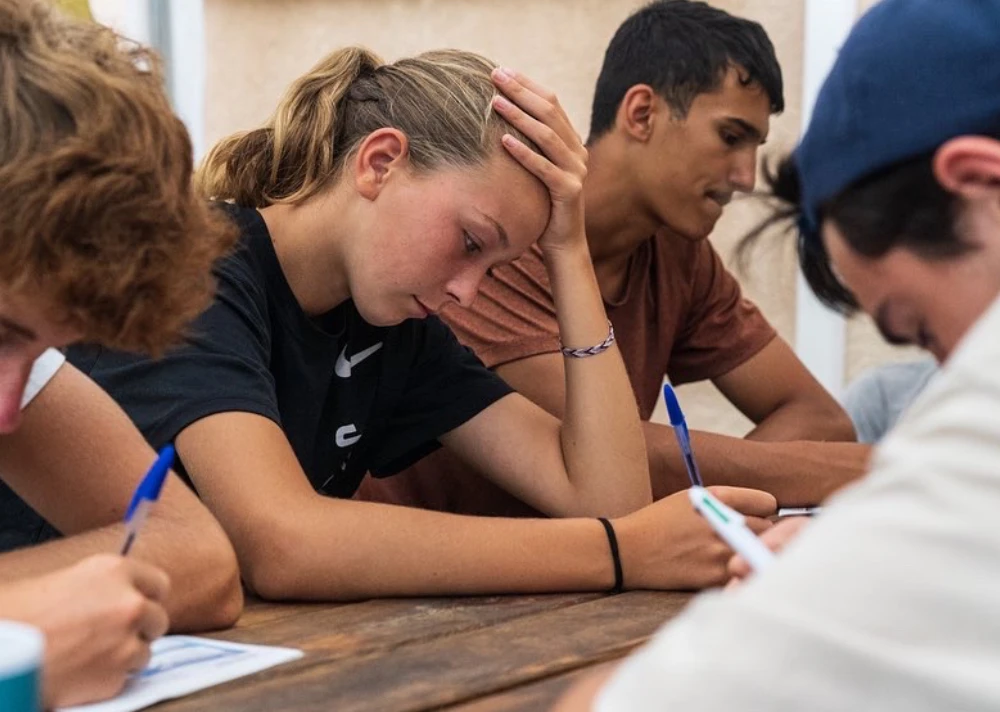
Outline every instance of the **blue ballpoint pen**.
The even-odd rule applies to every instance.
[[[663,391],[670,423],[673,428],[681,450],[689,478],[693,486],[702,487],[703,483],[692,450],[689,432],[675,392],[670,384],[664,384]]]
[[[167,445],[161,451],[135,492],[126,512],[125,519],[126,536],[121,551],[122,556],[127,555],[153,504],[158,498],[174,460],[175,452],[173,445]]]

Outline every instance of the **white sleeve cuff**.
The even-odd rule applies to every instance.
[[[32,367],[21,402],[21,409],[25,408],[48,383],[65,362],[65,357],[60,351],[50,348],[37,358]]]

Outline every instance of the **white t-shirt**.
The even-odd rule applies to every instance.
[[[870,369],[849,385],[843,397],[843,405],[855,428],[858,442],[870,444],[878,443],[902,417],[940,368],[934,359],[928,358],[912,362],[890,363]]]
[[[947,712],[1000,709],[1000,300],[996,302],[966,337],[955,354],[873,455],[871,474],[842,494],[786,550],[772,567],[734,592],[705,594],[625,663],[599,694],[594,708],[600,712],[661,710],[712,711],[862,712],[866,711]]]
[[[65,357],[59,350],[49,348],[37,358],[32,367],[21,402],[22,411],[48,383],[59,369],[65,362]]]

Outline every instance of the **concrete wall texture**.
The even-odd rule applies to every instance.
[[[283,0],[205,0],[207,58],[206,145],[232,132],[256,126],[268,116],[286,85],[330,50],[349,44],[364,44],[389,60],[434,48],[455,47],[476,51],[527,73],[557,92],[581,135],[588,131],[591,94],[606,44],[621,21],[642,4],[642,0]],[[802,78],[804,0],[714,0],[711,4],[762,23],[774,43],[784,72],[787,110],[772,121],[771,136],[760,154],[765,161],[792,148],[799,133]],[[796,262],[791,241],[774,235],[756,254],[746,273],[739,275],[746,291],[788,341],[794,340]],[[708,384],[685,386],[681,392],[692,426],[735,434],[745,432],[751,425]],[[913,358],[914,352],[885,346],[867,319],[858,318],[849,322],[846,360],[848,381],[866,367],[888,360]],[[765,213],[763,206],[749,198],[731,204],[711,239],[727,260],[740,236]],[[875,0],[858,0],[859,13]]]

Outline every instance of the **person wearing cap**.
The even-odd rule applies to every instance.
[[[922,345],[942,363],[941,370],[892,433],[875,449],[868,476],[835,498],[814,523],[775,527],[764,536],[774,545],[784,529],[802,528],[772,565],[731,592],[705,594],[604,681],[594,678],[572,692],[558,709],[629,710],[906,710],[910,712],[1000,709],[1000,578],[995,573],[1000,556],[1000,473],[1000,297],[1000,64],[994,60],[1000,36],[1000,3],[983,0],[883,0],[857,22],[820,93],[810,125],[796,151],[781,164],[771,183],[774,195],[785,203],[776,217],[797,221],[800,264],[812,288],[825,303],[847,312],[859,308],[872,316],[888,341]],[[736,560],[732,568],[746,575],[746,563]]]

